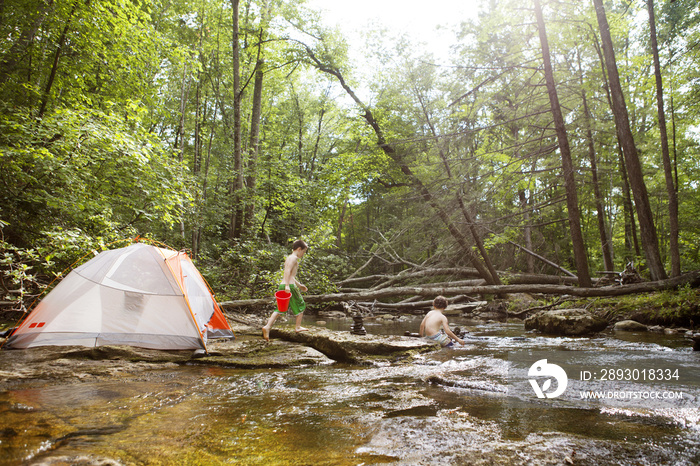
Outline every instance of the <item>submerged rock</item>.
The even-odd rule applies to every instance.
[[[507,389],[506,386],[486,380],[476,380],[466,379],[462,377],[453,377],[442,375],[432,375],[427,380],[428,383],[437,385],[483,391],[497,393],[507,393]]]
[[[318,314],[319,317],[328,318],[335,318],[339,319],[346,318],[347,316],[344,312],[340,311],[319,311]]]
[[[692,335],[693,345],[693,350],[696,351],[700,351],[700,333],[696,333]]]
[[[587,335],[599,332],[603,330],[607,327],[607,321],[583,309],[560,309],[542,311],[524,320],[525,330],[537,330],[544,333],[565,336],[572,336]]]
[[[124,463],[114,459],[92,455],[73,455],[69,456],[53,456],[39,459],[31,462],[31,466],[63,466],[67,465],[76,466],[120,466]]]
[[[648,327],[643,324],[633,320],[625,320],[615,323],[614,328],[615,331],[647,331]]]

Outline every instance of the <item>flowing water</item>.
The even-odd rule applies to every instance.
[[[477,464],[700,464],[700,372],[700,352],[693,352],[686,337],[652,334],[607,334],[594,338],[552,338],[524,332],[522,322],[498,323],[472,322],[451,318],[451,323],[470,328],[465,347],[437,351],[406,362],[369,366],[336,364],[268,370],[248,370],[195,366],[157,370],[111,381],[48,384],[40,389],[18,389],[0,393],[0,465],[29,464],[75,464],[80,457],[91,457],[95,464],[106,458],[122,464],[193,465],[244,464],[248,465]],[[543,357],[566,368],[569,379],[567,396],[539,399],[527,379],[530,366]],[[601,387],[615,393],[682,392],[682,398],[662,399],[646,397],[591,401],[576,398],[582,390]],[[405,330],[417,331],[420,319],[388,324],[365,324],[371,334],[403,334]],[[585,379],[608,368],[622,369],[619,380],[608,386]],[[348,330],[351,320],[329,321],[330,328]],[[654,372],[655,381],[639,381],[660,367],[669,373]],[[623,374],[638,374],[633,381]]]

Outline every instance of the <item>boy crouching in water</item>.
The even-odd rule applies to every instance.
[[[420,328],[419,335],[430,341],[435,341],[441,344],[443,347],[452,345],[452,339],[464,346],[464,341],[461,339],[450,330],[447,318],[442,313],[448,305],[447,299],[442,296],[437,296],[433,302],[433,310],[429,311],[421,323]]]
[[[279,290],[285,290],[291,294],[289,305],[289,310],[296,316],[295,328],[296,332],[301,332],[309,330],[301,326],[303,315],[306,305],[301,294],[300,290],[306,292],[308,288],[296,280],[296,276],[300,260],[308,250],[307,244],[302,240],[296,240],[292,246],[293,251],[286,259],[284,265],[283,280],[279,286]],[[262,329],[263,338],[269,342],[269,333],[275,321],[280,314],[278,310],[274,310],[267,323]]]

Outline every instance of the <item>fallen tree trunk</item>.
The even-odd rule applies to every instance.
[[[530,285],[539,284],[571,285],[573,286],[578,285],[578,280],[576,277],[538,274],[511,274],[503,273],[503,280],[509,284],[513,285],[518,284],[532,284]],[[596,283],[598,280],[594,278],[593,282]]]
[[[386,281],[399,279],[420,278],[420,277],[446,275],[452,276],[473,277],[479,277],[478,271],[474,268],[468,268],[454,267],[452,268],[429,268],[418,270],[405,271],[394,275],[386,275],[378,274],[362,277],[350,278],[337,282],[337,285],[342,286],[352,284],[362,283],[371,281],[386,280]]]
[[[449,282],[431,283],[419,286],[428,286],[433,287],[448,286],[452,288],[457,287],[467,287],[485,285],[486,283],[484,279],[472,279],[474,280],[453,281]],[[339,293],[365,292],[376,291],[376,290],[390,288],[387,286],[376,286],[368,289],[366,288],[340,288]]]
[[[476,269],[468,268],[428,268],[426,269],[400,272],[394,275],[373,275],[348,279],[336,283],[339,287],[353,289],[347,285],[369,282],[371,281],[378,282],[382,282],[372,286],[373,290],[385,288],[394,283],[404,280],[428,277],[443,276],[457,276],[471,278],[478,277],[478,273]],[[500,274],[507,283],[512,284],[560,284],[577,285],[579,280],[575,277],[540,274],[516,274],[505,272],[500,272]],[[464,282],[458,281],[452,286],[463,286]],[[472,283],[466,286],[476,285]]]
[[[420,296],[431,298],[440,295],[448,297],[458,295],[490,295],[516,293],[532,293],[552,295],[569,295],[581,297],[593,297],[616,296],[657,291],[674,288],[687,284],[695,286],[700,285],[700,271],[695,271],[681,276],[659,281],[637,283],[628,285],[608,286],[597,288],[582,288],[564,285],[537,284],[517,285],[490,285],[466,287],[418,287],[410,286],[349,293],[337,293],[322,295],[309,295],[305,297],[305,301],[310,304],[327,303],[325,302],[364,301],[385,298],[394,298],[404,296]],[[221,307],[228,308],[268,305],[274,302],[272,298],[230,301],[220,303]]]
[[[432,299],[428,300],[423,300],[407,302],[391,303],[383,303],[378,301],[368,302],[358,302],[357,304],[376,309],[374,310],[401,310],[422,309],[426,309],[431,307],[433,303]],[[457,295],[459,296],[450,297],[449,301],[452,303],[462,303],[466,301],[467,304],[472,304],[474,299],[464,295]]]

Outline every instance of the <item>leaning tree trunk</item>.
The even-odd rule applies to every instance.
[[[631,197],[629,184],[622,147],[621,138],[618,130],[616,134],[618,157],[623,194],[623,214],[624,226],[625,250],[632,253],[635,256],[640,256],[640,251],[637,236],[636,225]],[[592,38],[600,62],[606,96],[610,109],[613,106],[611,94],[606,72],[605,60],[600,46],[594,32]]]
[[[479,272],[480,276],[490,284],[499,284],[500,280],[492,275],[472,250],[465,235],[461,232],[451,220],[447,211],[441,206],[423,183],[413,172],[393,146],[386,142],[382,129],[369,108],[361,101],[345,81],[339,70],[323,63],[318,59],[310,48],[306,47],[307,54],[318,69],[335,77],[346,92],[360,107],[364,112],[362,116],[372,128],[377,138],[377,145],[382,149],[384,153],[396,163],[402,172],[424,199],[435,211],[437,215],[447,228],[471,263]]]
[[[589,288],[592,284],[589,273],[585,246],[581,230],[580,217],[574,172],[569,143],[564,121],[559,102],[552,70],[548,41],[542,12],[539,0],[534,0],[535,10],[538,26],[543,58],[546,83],[559,146],[562,160],[562,166],[566,192],[569,225],[578,277],[580,286]]]
[[[601,0],[593,0],[595,7],[601,35],[602,46],[604,54],[613,105],[612,109],[621,141],[628,175],[635,202],[640,229],[642,244],[652,280],[661,280],[667,277],[660,255],[656,230],[645,184],[642,167],[634,141],[629,122],[629,118],[616,63],[612,40],[606,14]]]
[[[463,200],[464,194],[464,189],[459,189],[455,191],[456,200],[465,219],[472,237],[476,245],[489,272],[493,278],[495,283],[499,282],[498,274],[492,262],[481,237],[476,229],[476,225]],[[452,174],[448,160],[448,157],[440,143],[440,139],[427,111],[421,95],[417,95],[419,100],[427,123],[438,145],[438,150],[449,179],[453,179]]]
[[[673,178],[672,168],[669,149],[663,95],[663,87],[658,49],[653,0],[647,0],[647,4],[649,16],[651,45],[653,56],[656,86],[656,95],[658,111],[658,118],[662,151],[662,156],[668,199],[670,235],[669,244],[672,270],[671,276],[679,276],[681,272],[680,257],[678,240],[679,235],[678,214],[678,203],[676,190]]]

